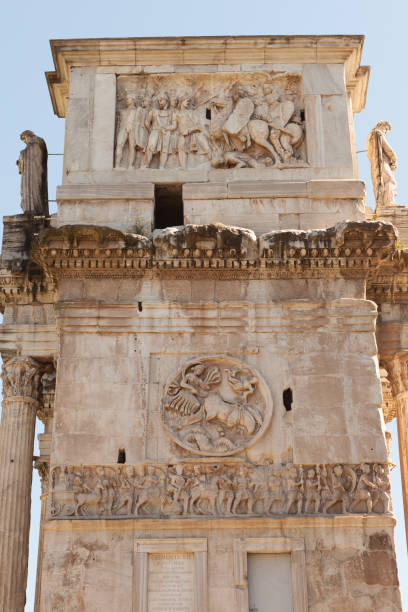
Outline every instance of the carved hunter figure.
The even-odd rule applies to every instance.
[[[378,122],[368,135],[366,145],[366,150],[371,166],[371,174],[375,199],[377,207],[391,206],[395,204],[395,199],[397,190],[397,186],[394,173],[397,167],[397,158],[395,153],[387,141],[386,135],[391,129],[391,125],[386,121],[383,120]]]
[[[21,151],[19,158],[17,162],[19,172],[21,175],[21,207],[24,213],[30,216],[49,216],[48,197],[47,166],[48,155],[45,141],[29,130],[25,130],[20,136],[21,140],[26,144],[26,148]]]
[[[166,388],[162,408],[162,417],[167,431],[175,442],[192,452],[203,455],[228,455],[238,452],[258,439],[269,423],[272,408],[270,396],[266,386],[252,368],[235,359],[222,356],[203,357],[187,364],[172,378]]]

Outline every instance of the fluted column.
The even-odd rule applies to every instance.
[[[385,366],[389,375],[397,417],[398,435],[401,476],[404,507],[405,523],[406,528],[407,546],[408,548],[408,354],[404,354],[385,361]]]
[[[23,612],[25,603],[28,559],[33,449],[38,392],[40,377],[40,368],[38,363],[29,357],[18,356],[4,362],[2,371],[3,387],[2,418],[0,428],[0,609],[9,612]]]

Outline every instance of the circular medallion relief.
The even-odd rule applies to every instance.
[[[270,421],[272,414],[272,400],[267,386],[260,374],[251,367],[237,359],[222,355],[200,357],[189,362],[182,367],[171,377],[166,386],[162,404],[162,419],[169,435],[176,443],[189,451],[200,455],[223,456],[234,454],[253,444],[264,432]]]

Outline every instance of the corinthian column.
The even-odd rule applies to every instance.
[[[39,364],[31,358],[18,356],[4,362],[2,374],[3,384],[2,418],[0,426],[0,609],[9,612],[24,612],[27,575],[31,496],[32,466],[33,450],[38,391],[40,376]]]
[[[400,356],[397,356],[384,362],[389,375],[396,411],[398,431],[399,452],[404,509],[407,544],[408,549],[408,356],[406,353]]]

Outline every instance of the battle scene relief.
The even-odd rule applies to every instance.
[[[272,410],[272,402],[267,386],[253,368],[238,360],[225,356],[205,356],[185,364],[176,374],[172,376],[166,387],[162,404],[162,419],[167,432],[175,443],[195,454],[202,455],[223,456],[235,454],[255,442],[264,432],[270,421]]]
[[[160,76],[156,75],[120,76],[117,81],[117,104],[115,154],[114,164],[116,168],[148,168],[165,169],[222,168],[293,167],[306,165],[305,148],[305,126],[300,74],[283,71],[260,73],[234,73],[191,75],[185,74]]]

